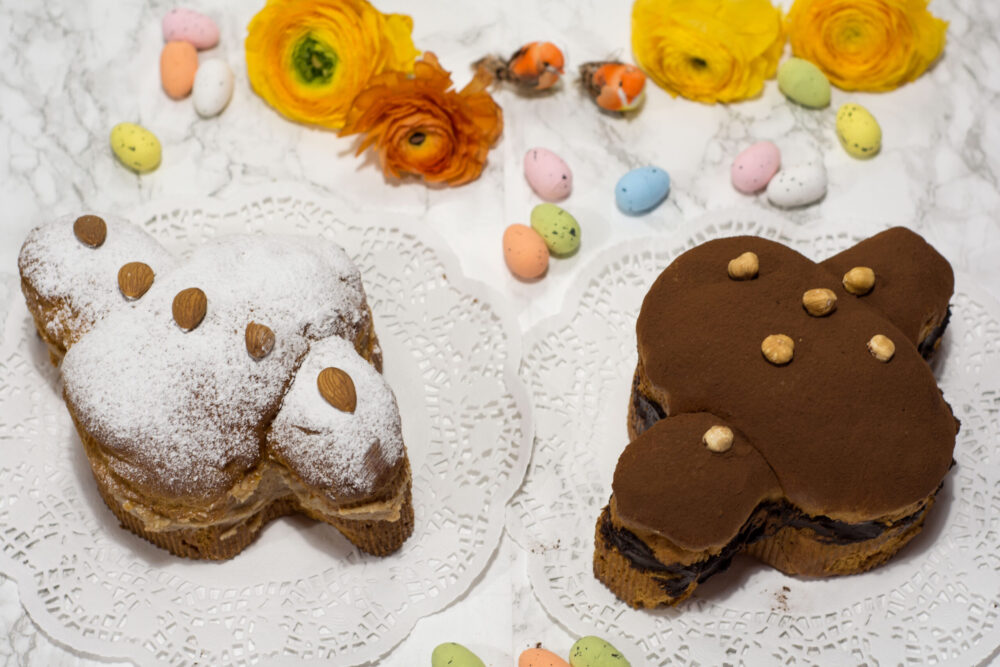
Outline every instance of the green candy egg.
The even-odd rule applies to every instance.
[[[161,158],[161,144],[154,134],[142,126],[131,123],[120,123],[111,130],[110,137],[110,144],[113,152],[122,164],[128,168],[139,173],[150,172],[160,165]]]
[[[571,648],[570,653],[570,667],[630,667],[630,664],[620,652],[608,642],[595,636],[581,637]]]
[[[843,147],[851,156],[861,159],[871,158],[880,151],[882,136],[882,131],[875,117],[863,107],[857,104],[849,103],[841,106],[837,113],[836,128],[837,135]]]
[[[824,108],[830,104],[831,98],[831,87],[829,81],[820,69],[811,62],[798,58],[793,57],[785,61],[778,70],[778,85],[782,93],[792,101],[809,108]]]
[[[485,667],[484,662],[468,649],[460,644],[451,642],[438,645],[432,652],[431,663],[432,667]]]
[[[550,253],[557,256],[567,256],[575,252],[579,247],[581,239],[581,230],[579,224],[571,215],[555,204],[544,203],[535,206],[530,215],[530,223],[532,228],[541,235]]]

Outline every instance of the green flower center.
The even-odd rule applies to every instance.
[[[328,45],[313,38],[311,34],[307,34],[295,45],[292,55],[292,60],[295,71],[299,79],[305,83],[315,85],[330,83],[338,63],[338,56]]]

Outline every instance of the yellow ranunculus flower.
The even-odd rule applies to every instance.
[[[812,62],[823,70],[833,84],[846,90],[887,91],[916,79],[937,59],[944,47],[947,23],[931,15],[927,9],[928,0],[796,0],[787,16],[787,26],[794,54]]]
[[[781,14],[768,0],[636,0],[632,14],[632,48],[639,65],[656,83],[672,94],[707,103],[739,101],[757,95],[762,89],[764,80],[774,75],[784,44]]]
[[[412,19],[408,16],[395,14],[383,15],[365,0],[268,0],[267,5],[250,21],[245,47],[249,80],[255,91],[280,113],[293,120],[340,130],[355,96],[363,90],[371,77],[386,71],[412,72],[414,61],[418,53],[411,39]]]

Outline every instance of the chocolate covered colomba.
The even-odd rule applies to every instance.
[[[818,264],[779,243],[751,236],[712,240],[679,256],[658,278],[645,298],[637,323],[638,358],[629,413],[630,443],[618,460],[610,501],[597,522],[594,573],[627,603],[638,607],[678,603],[708,576],[724,569],[741,550],[787,573],[820,576],[857,573],[885,562],[918,533],[950,466],[958,425],[925,360],[936,348],[948,320],[954,278],[949,263],[915,233],[894,227]]]

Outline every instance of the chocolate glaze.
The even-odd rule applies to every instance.
[[[930,333],[918,345],[918,351],[924,359],[930,360],[936,350],[937,343],[941,339],[950,320],[951,316],[951,307],[949,306],[941,323],[932,329]]]
[[[785,526],[814,532],[816,541],[827,544],[844,545],[868,541],[882,536],[887,530],[905,528],[919,520],[926,510],[926,502],[911,514],[891,523],[873,521],[850,524],[823,516],[808,516],[785,501],[762,503],[732,541],[726,544],[718,554],[689,565],[661,563],[650,547],[631,531],[623,527],[616,527],[611,520],[609,506],[601,514],[600,532],[606,543],[616,549],[634,568],[643,572],[667,575],[655,578],[663,590],[672,597],[679,597],[693,583],[702,583],[711,576],[728,568],[734,556],[745,547],[772,536]]]
[[[711,240],[679,256],[660,276],[647,294],[637,324],[640,396],[633,399],[633,430],[691,413],[716,414],[743,434],[775,473],[781,497],[807,514],[828,516],[850,523],[878,520],[924,499],[938,486],[949,468],[957,427],[953,417],[917,347],[919,334],[928,340],[928,350],[945,323],[952,276],[946,261],[911,231],[894,228],[820,266],[781,244],[752,236]],[[627,460],[616,493],[623,523],[662,534],[677,544],[715,544],[719,531],[694,512],[672,512],[678,504],[691,508],[706,484],[714,489],[714,498],[726,499],[729,481],[704,474],[697,480],[676,476],[656,507],[668,509],[662,520],[634,502],[623,512],[623,500],[635,494],[651,495],[640,487],[649,481],[642,470],[647,460]],[[781,367],[769,364],[760,353],[760,342],[771,333],[789,334],[796,344],[793,362]],[[876,288],[867,296],[848,294],[841,284],[841,267],[871,264],[876,273]],[[800,303],[803,292],[816,287],[832,288],[839,297],[836,312],[821,318],[808,316]],[[728,260],[750,250],[760,257],[760,274],[751,281],[733,281],[725,273]],[[864,345],[877,332],[896,342],[896,354],[889,363],[876,362]],[[679,434],[685,439],[701,437],[693,432]]]

